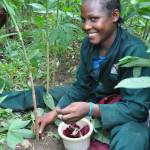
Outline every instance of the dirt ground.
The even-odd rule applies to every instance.
[[[40,140],[38,143],[35,139],[25,140],[26,142],[26,144],[22,145],[18,144],[20,145],[17,145],[16,150],[65,150],[63,143],[63,141],[62,140],[58,140],[51,134],[48,132],[52,132],[56,134],[57,132],[57,126],[54,124],[50,125],[45,129],[44,139],[40,138]]]

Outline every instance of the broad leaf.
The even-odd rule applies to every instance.
[[[146,59],[143,59],[141,58],[137,60],[133,60],[132,62],[127,63],[121,67],[128,67],[126,68],[131,67],[150,67],[150,60]]]
[[[110,143],[110,134],[106,131],[100,128],[101,129],[97,130],[97,133],[94,133],[92,137],[92,139],[95,139],[102,142],[103,143],[105,143],[109,145]]]
[[[59,32],[60,34],[59,39],[62,49],[66,49],[68,47],[68,43],[66,37],[66,35],[63,29],[64,28],[59,27]]]
[[[49,94],[47,94],[43,96],[44,102],[52,111],[55,107],[54,100],[52,96]]]
[[[142,67],[134,67],[133,70],[133,76],[135,77],[139,77],[141,75]]]
[[[51,32],[49,35],[49,44],[50,46],[54,44],[54,43],[57,39],[59,34],[59,30],[57,25]]]
[[[35,137],[35,133],[34,135],[33,131],[26,129],[14,129],[10,131],[14,133],[15,133],[25,138],[31,138]]]
[[[30,121],[23,121],[20,119],[16,119],[18,120],[14,120],[11,125],[10,124],[9,131],[10,131],[14,129],[19,129],[24,127],[28,125]]]
[[[23,137],[15,133],[9,132],[8,131],[7,138],[7,145],[13,149],[15,149],[17,143],[18,144],[19,143],[23,143],[24,139],[22,138]]]
[[[38,117],[44,114],[44,109],[40,108],[37,108]],[[31,118],[35,119],[34,111],[31,115]]]
[[[146,88],[150,88],[150,77],[140,77],[138,78],[131,78],[125,79],[120,82],[119,82],[117,86],[114,87],[116,88],[127,88],[131,89]]]
[[[35,50],[30,50],[30,51],[27,55],[28,59],[30,60],[36,56],[39,52],[39,49],[33,49]]]
[[[33,4],[28,4],[31,6],[37,9],[43,10],[47,9],[42,5],[37,3],[31,3]]]

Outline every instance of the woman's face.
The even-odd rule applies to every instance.
[[[112,40],[115,40],[111,38],[115,38],[114,33],[116,36],[116,24],[114,24],[114,20],[112,16],[108,16],[107,14],[107,10],[103,9],[99,1],[93,0],[88,0],[82,4],[81,13],[82,24],[82,28],[88,35],[89,39],[92,44],[101,44],[109,42],[112,42]]]

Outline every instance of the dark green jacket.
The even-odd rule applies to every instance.
[[[92,61],[94,59],[99,59],[99,45],[94,45],[90,43],[88,37],[85,37],[82,44],[80,56],[81,56],[81,61],[76,74],[77,81],[72,84],[71,88],[67,94],[60,100],[59,105],[62,109],[68,105],[73,102],[84,101],[91,101],[97,104],[102,98],[112,94],[121,94],[123,102],[119,102],[112,104],[99,104],[100,111],[102,124],[103,128],[111,128],[117,125],[132,121],[144,122],[146,120],[148,113],[148,109],[149,107],[147,102],[150,101],[150,88],[144,89],[127,89],[123,88],[119,89],[114,89],[114,86],[122,80],[128,78],[133,77],[133,69],[129,68],[117,67],[115,72],[114,70],[114,65],[122,58],[126,56],[135,56],[148,59],[148,53],[146,53],[147,48],[140,39],[128,33],[124,30],[118,26],[117,35],[112,45],[106,55],[106,59],[100,64],[100,76],[94,71]],[[150,68],[143,68],[142,71],[141,76],[150,76]],[[94,94],[93,99],[91,98]]]

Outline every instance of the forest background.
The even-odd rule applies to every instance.
[[[6,0],[9,6],[9,8],[16,21],[22,36],[24,44],[26,49],[27,55],[30,65],[30,69],[32,73],[33,77],[34,85],[41,85],[46,86],[47,82],[47,55],[49,56],[49,78],[48,86],[50,87],[63,86],[71,84],[75,79],[75,72],[79,63],[80,59],[80,48],[82,40],[85,36],[81,28],[81,22],[80,13],[82,0],[35,0]],[[25,90],[31,88],[31,83],[29,79],[28,68],[25,61],[21,43],[19,37],[15,34],[11,34],[11,39],[6,32],[7,30],[11,30],[12,33],[15,33],[14,26],[13,22],[11,20],[11,25],[7,25],[10,24],[10,16],[6,25],[0,31],[0,38],[2,45],[0,48],[0,94],[4,91],[12,91]],[[121,15],[124,20],[124,24],[121,25],[124,29],[133,34],[143,40],[148,47],[150,47],[150,2],[147,0],[121,0],[122,11]],[[4,109],[0,108],[0,119],[1,123],[0,128],[6,127],[5,123],[10,125],[18,116],[21,117],[21,114],[12,113],[12,110],[8,109]],[[7,138],[8,136],[8,132],[3,131],[0,129],[0,143],[7,143],[8,146],[10,146]],[[0,1],[0,6],[5,7],[3,1]],[[139,72],[137,68],[141,67],[140,63],[139,66],[136,66],[136,73]],[[47,54],[47,42],[49,47],[49,53]],[[150,66],[149,60],[145,65]],[[30,111],[26,114],[29,118]],[[8,121],[9,117],[14,119]],[[150,49],[148,49],[148,53],[150,53]],[[150,80],[147,78],[146,82]],[[16,147],[16,143],[14,142]]]

